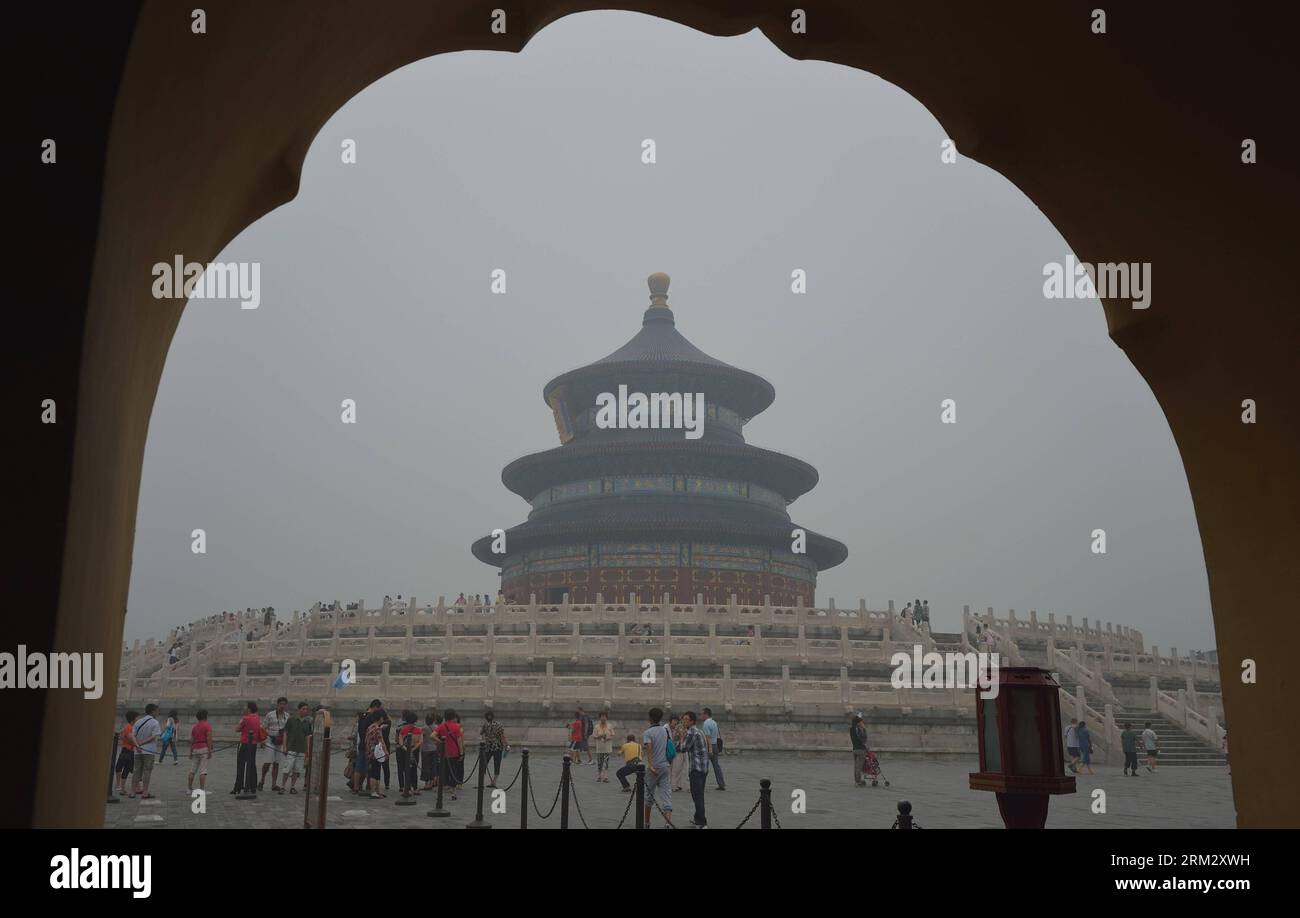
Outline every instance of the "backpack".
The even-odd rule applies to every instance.
[[[667,726],[664,727],[666,738],[666,760],[671,763],[675,758],[677,753],[677,749],[671,735],[671,732]]]
[[[584,714],[583,719],[583,734],[585,739],[590,737],[594,728],[592,719],[588,716]]]

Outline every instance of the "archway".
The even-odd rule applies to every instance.
[[[758,28],[787,55],[833,61],[873,72],[905,89],[934,113],[964,154],[997,170],[1030,195],[1083,259],[1149,261],[1161,276],[1156,304],[1141,313],[1113,300],[1105,303],[1110,332],[1151,386],[1170,422],[1186,467],[1204,546],[1219,646],[1224,661],[1256,660],[1260,684],[1244,686],[1225,663],[1224,702],[1234,726],[1237,811],[1241,825],[1296,824],[1300,810],[1282,765],[1297,745],[1274,715],[1293,706],[1296,685],[1283,642],[1266,638],[1286,625],[1288,574],[1300,547],[1300,457],[1295,408],[1285,400],[1298,316],[1286,297],[1285,205],[1297,180],[1264,156],[1256,166],[1240,163],[1240,141],[1251,136],[1264,149],[1285,150],[1288,131],[1258,88],[1275,85],[1281,58],[1258,57],[1261,38],[1289,32],[1272,17],[1295,14],[1237,12],[1208,38],[1202,23],[1164,21],[1156,11],[1133,11],[1114,17],[1104,38],[1090,32],[1087,4],[1016,4],[1016,11],[881,9],[845,1],[810,7],[807,35],[790,31],[790,9],[770,3],[745,4],[743,14],[712,4],[617,4],[721,36]],[[319,9],[303,4],[236,4],[215,12],[205,36],[190,35],[188,7],[152,4],[138,16],[129,48],[104,49],[96,62],[121,70],[108,133],[103,133],[102,177],[91,167],[81,177],[101,206],[95,239],[66,245],[50,265],[85,256],[66,284],[71,299],[85,302],[84,348],[64,347],[42,372],[76,381],[75,438],[44,478],[50,503],[67,505],[56,618],[48,622],[45,646],[105,650],[110,685],[116,674],[142,456],[150,409],[181,306],[151,299],[148,272],[161,251],[207,262],[242,228],[295,194],[302,157],[319,127],[346,99],[393,69],[430,54],[467,49],[519,50],[542,26],[566,14],[611,5],[535,2],[510,7],[505,35],[491,32],[491,4],[455,9]],[[102,802],[95,782],[78,782],[56,731],[42,731],[32,823],[43,825],[97,825]],[[44,724],[84,723],[85,701],[48,692],[44,700]],[[109,744],[112,696],[95,701],[83,738],[94,748]],[[1082,132],[1066,100],[1096,100],[1106,116],[1105,130]],[[1239,404],[1248,397],[1260,405],[1261,423],[1242,425]],[[1201,110],[1187,110],[1185,98],[1201,99]]]

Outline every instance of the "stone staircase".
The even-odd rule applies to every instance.
[[[1202,740],[1185,732],[1182,728],[1164,716],[1134,712],[1125,712],[1116,717],[1121,723],[1131,721],[1136,732],[1141,733],[1143,723],[1150,720],[1160,742],[1159,767],[1178,766],[1226,766],[1226,759],[1220,750],[1212,748]],[[1139,763],[1144,762],[1139,738]]]
[[[941,653],[952,652],[957,653],[962,651],[962,636],[960,632],[937,632],[931,631],[930,635],[936,646],[936,651]]]

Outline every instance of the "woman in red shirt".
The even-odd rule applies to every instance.
[[[457,799],[456,790],[464,781],[464,765],[463,732],[457,713],[452,709],[447,709],[444,713],[443,723],[435,729],[435,735],[444,741],[444,753],[446,757],[448,779],[451,799]]]
[[[256,761],[257,744],[261,741],[263,730],[256,703],[251,701],[246,704],[246,711],[237,728],[240,742],[237,758],[237,770],[235,787],[230,793],[237,794],[244,792],[255,794],[257,790]]]

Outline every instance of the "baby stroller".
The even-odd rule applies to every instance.
[[[874,752],[867,750],[864,755],[863,774],[871,779],[871,786],[875,787],[879,786],[879,781],[884,780],[885,787],[890,787],[890,782],[884,777],[877,758]]]

